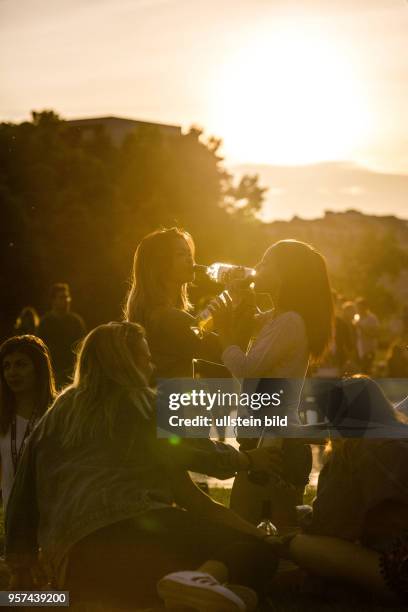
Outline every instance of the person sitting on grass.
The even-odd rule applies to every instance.
[[[198,471],[206,458],[193,447],[165,439],[157,439],[154,412],[155,395],[148,383],[152,370],[150,352],[141,327],[137,324],[124,322],[101,325],[87,335],[78,356],[73,384],[62,393],[34,431],[26,447],[10,500],[6,521],[6,559],[13,572],[12,587],[26,589],[32,587],[30,573],[39,551],[50,570],[52,586],[70,591],[71,601],[102,599],[110,605],[150,605],[155,599],[156,588],[169,607],[179,605],[201,610],[237,611],[255,608],[256,595],[275,571],[277,563],[273,550],[263,541],[266,534],[213,500],[194,485],[186,470]],[[232,582],[240,586],[227,586]]]
[[[334,389],[329,402],[330,419],[340,435],[332,441],[328,460],[320,472],[311,518],[303,533],[283,539],[282,552],[304,569],[321,576],[347,581],[383,596],[389,596],[396,593],[408,601],[408,427],[403,416],[397,413],[378,385],[368,377],[359,376],[341,381]],[[268,538],[279,547],[282,543],[280,539]]]

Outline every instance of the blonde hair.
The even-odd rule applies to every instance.
[[[171,266],[177,241],[181,238],[185,240],[194,255],[194,243],[191,236],[186,232],[178,228],[174,228],[157,230],[144,237],[137,247],[134,257],[131,285],[124,310],[125,320],[146,325],[149,317],[157,307],[171,305],[166,284],[167,274]],[[188,299],[186,283],[180,287],[180,293],[177,300],[176,307],[188,311],[191,307]]]
[[[137,364],[137,353],[144,338],[144,330],[138,324],[113,322],[108,324],[101,325],[90,332],[83,341],[77,357],[73,383],[59,396],[53,407],[53,412],[62,412],[63,426],[62,446],[69,446],[79,444],[88,436],[94,437],[97,431],[105,430],[111,438],[118,410],[123,403],[130,401],[145,419],[149,419],[152,413],[152,401],[155,395]]]

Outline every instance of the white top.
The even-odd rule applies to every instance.
[[[252,379],[268,379],[291,379],[285,395],[285,409],[288,416],[288,423],[298,424],[298,406],[309,362],[309,350],[306,329],[302,318],[297,312],[289,311],[276,316],[271,312],[262,316],[262,325],[259,332],[246,353],[238,346],[232,345],[226,348],[223,353],[222,358],[225,365],[235,378]],[[251,385],[247,379],[245,386],[246,390],[256,390],[258,381],[253,380]]]
[[[308,341],[304,321],[298,313],[290,311],[274,317],[272,313],[265,317],[265,321],[255,339],[250,345],[246,354],[239,346],[233,345],[226,348],[223,353],[222,358],[225,365],[236,378],[305,378],[309,360]]]
[[[14,480],[14,470],[11,449],[11,426],[6,435],[0,437],[1,476],[1,484],[3,504],[4,511],[6,508],[7,504]],[[17,453],[18,455],[29,421],[18,415],[16,417],[16,445]]]

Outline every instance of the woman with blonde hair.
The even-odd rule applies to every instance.
[[[154,393],[148,385],[152,367],[150,353],[141,326],[129,323],[113,323],[97,327],[85,339],[79,354],[73,383],[58,399],[36,428],[29,440],[10,501],[6,522],[6,558],[13,571],[15,587],[30,588],[30,572],[40,548],[50,568],[54,586],[70,591],[72,599],[103,599],[113,605],[145,605],[154,600],[157,579],[160,596],[172,607],[175,603],[201,610],[208,609],[234,611],[251,609],[242,599],[254,600],[255,596],[250,587],[259,589],[276,567],[275,556],[262,541],[265,533],[248,524],[226,508],[214,502],[193,484],[185,470],[198,470],[204,458],[193,449],[157,437],[154,415]],[[223,586],[228,581],[237,581],[243,585],[239,590]]]
[[[188,286],[194,279],[194,243],[190,234],[178,228],[155,230],[143,238],[135,252],[132,276],[132,283],[127,299],[125,310],[125,320],[141,324],[146,330],[147,337],[156,369],[156,378],[166,378],[191,377],[193,373],[192,362],[194,358],[201,358],[219,362],[221,352],[217,337],[213,334],[207,334],[204,338],[200,338],[193,329],[196,325],[196,319],[190,314],[191,308],[187,290]]]

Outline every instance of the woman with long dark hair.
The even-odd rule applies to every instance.
[[[51,404],[55,396],[54,379],[48,349],[40,339],[31,335],[11,337],[0,346],[0,438],[1,482],[3,502],[3,506],[6,507],[8,499],[18,464],[22,454],[25,442],[35,424]]]
[[[297,411],[304,379],[309,366],[322,358],[332,338],[333,316],[332,294],[325,261],[322,255],[310,245],[294,240],[283,240],[269,247],[256,267],[255,292],[268,294],[273,302],[274,310],[257,314],[254,319],[253,337],[246,351],[240,347],[233,323],[234,316],[232,304],[220,304],[214,311],[215,326],[219,334],[223,349],[222,360],[234,377],[245,379],[258,379],[258,390],[266,391],[277,378],[286,386],[284,405],[288,413],[288,424],[297,424]],[[248,482],[245,475],[240,475],[234,484],[232,499],[233,507],[250,521],[259,522],[263,496],[274,500],[275,510],[272,518],[282,528],[295,519],[294,511],[296,503],[300,504],[304,488],[307,483],[311,465],[311,450],[295,440],[287,440],[282,443],[284,475],[283,480],[291,486],[280,491],[271,485],[269,492]],[[248,449],[257,441],[241,439],[241,447]]]
[[[155,394],[147,384],[152,370],[151,356],[141,326],[129,323],[112,323],[99,326],[85,338],[78,357],[73,384],[62,393],[38,425],[28,442],[11,497],[6,520],[6,557],[15,577],[14,587],[29,588],[30,571],[40,548],[56,586],[70,591],[72,598],[105,600],[105,605],[148,605],[155,601],[156,581],[160,595],[170,607],[179,606],[202,610],[244,611],[254,606],[245,604],[244,599],[256,599],[252,588],[259,589],[276,568],[275,556],[263,541],[265,533],[241,519],[230,510],[214,502],[193,484],[186,471],[199,469],[201,458],[196,452],[165,439],[157,439],[154,406]],[[226,582],[239,582],[240,588],[225,586]]]
[[[224,348],[223,361],[232,374],[239,378],[304,378],[309,365],[319,361],[327,349],[332,338],[333,316],[332,295],[325,261],[321,254],[310,245],[294,240],[283,240],[268,248],[256,269],[255,292],[269,294],[275,308],[271,311],[258,315],[258,328],[254,340],[246,352],[239,348],[234,341],[232,326],[228,325],[231,307],[221,305],[215,313],[216,325]]]

